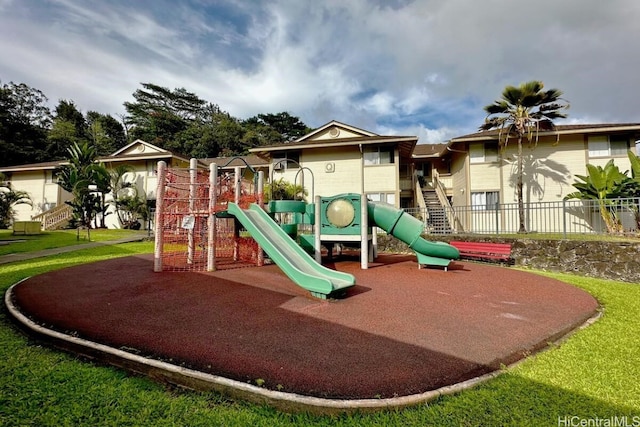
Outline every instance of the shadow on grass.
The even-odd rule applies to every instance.
[[[588,425],[621,425],[625,426],[640,425],[640,410],[636,407],[613,404],[605,397],[601,398],[590,396],[568,389],[539,382],[520,376],[514,372],[509,372],[477,388],[458,395],[442,397],[429,404],[427,408],[414,408],[406,411],[401,417],[406,420],[416,417],[426,425],[513,426],[565,426]],[[616,417],[621,424],[585,424],[590,420],[597,418],[610,419]]]

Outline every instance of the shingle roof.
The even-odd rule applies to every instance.
[[[266,159],[264,159],[256,155],[246,155],[248,156],[226,157],[208,158],[199,160],[203,163],[207,165],[214,163],[221,167],[231,167],[240,166],[244,167],[247,164],[254,167],[268,166],[270,162]]]
[[[35,163],[19,165],[0,167],[0,172],[13,172],[33,170],[52,170],[64,164],[69,163],[65,160],[56,160],[47,162]]]
[[[560,125],[556,125],[556,130],[540,132],[540,136],[561,134],[578,133],[586,132],[591,133],[607,132],[616,131],[631,131],[640,132],[640,123],[607,123],[603,124],[582,124]],[[494,129],[489,131],[481,131],[453,138],[452,141],[456,141],[472,139],[495,139],[499,133],[499,129]]]
[[[413,158],[430,157],[438,157],[443,154],[446,150],[448,144],[444,143],[438,144],[420,144],[416,145],[413,151],[412,156]]]

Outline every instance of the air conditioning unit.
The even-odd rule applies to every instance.
[[[329,162],[325,163],[325,172],[328,173],[333,173],[335,170],[335,163],[333,162]]]

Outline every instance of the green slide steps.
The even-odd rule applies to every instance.
[[[433,265],[447,267],[452,259],[459,259],[460,255],[458,249],[444,242],[433,242],[426,240],[421,237],[425,225],[418,219],[390,205],[384,203],[368,202],[368,216],[372,226],[374,225],[381,228],[391,235],[408,244],[410,248],[415,252],[420,265]]]
[[[252,203],[248,210],[244,210],[234,203],[228,203],[228,212],[235,216],[267,254],[293,282],[311,292],[313,296],[324,299],[331,295],[337,294],[356,283],[353,275],[329,269],[319,264],[282,230],[278,224],[258,205]]]

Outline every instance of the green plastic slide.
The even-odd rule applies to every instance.
[[[353,275],[329,269],[319,264],[282,230],[276,222],[257,204],[252,204],[248,210],[241,209],[236,203],[228,203],[228,212],[235,216],[267,254],[280,268],[288,277],[298,285],[308,290],[315,296],[323,299],[336,294],[355,284],[355,279]]]
[[[418,219],[388,204],[384,203],[368,202],[368,215],[371,226],[376,226],[381,228],[391,235],[408,244],[411,249],[415,252],[420,265],[431,265],[447,267],[451,261],[460,257],[458,249],[444,242],[433,242],[425,240],[421,236],[425,225]]]

